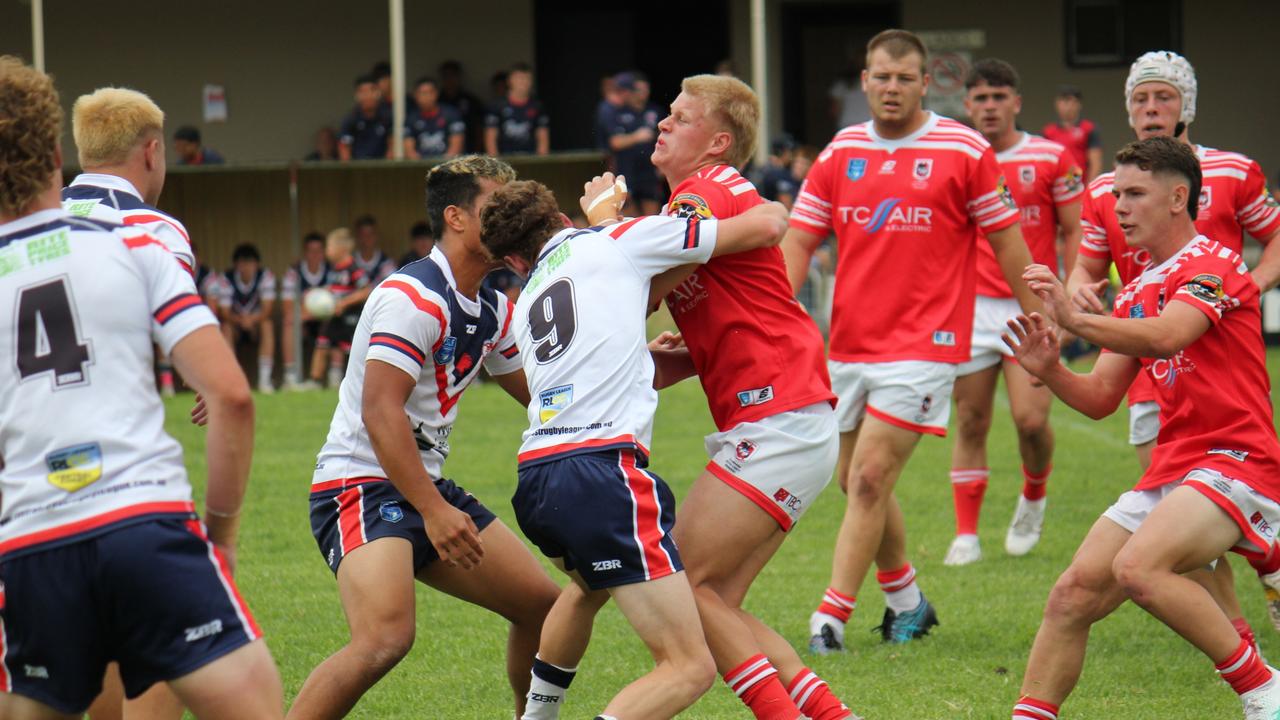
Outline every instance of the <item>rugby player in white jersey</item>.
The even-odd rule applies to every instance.
[[[406,655],[415,638],[414,580],[502,615],[511,623],[507,653],[507,670],[517,715],[522,712],[544,617],[559,591],[524,544],[476,498],[442,475],[460,397],[485,366],[498,384],[523,405],[529,397],[512,328],[512,306],[505,296],[480,285],[484,276],[497,266],[481,246],[479,209],[493,191],[514,178],[514,170],[494,157],[464,156],[433,167],[426,180],[427,214],[439,240],[431,254],[394,272],[369,295],[355,330],[350,358],[327,439],[318,457],[311,492],[311,524],[320,552],[335,575],[352,639],[311,672],[290,710],[289,718],[341,718],[350,712],[362,695]]]
[[[648,217],[582,230],[573,229],[544,185],[518,181],[498,190],[482,212],[483,242],[490,252],[529,280],[516,306],[514,328],[533,402],[518,461],[520,481],[513,503],[523,533],[571,577],[547,620],[535,665],[526,720],[555,718],[589,639],[595,614],[611,596],[650,650],[658,667],[619,691],[599,717],[621,720],[669,718],[691,705],[715,681],[716,667],[705,641],[691,589],[670,532],[674,523],[674,498],[663,480],[646,470],[656,399],[654,362],[645,341],[645,319],[653,277],[677,266],[705,262],[715,256],[777,244],[784,228],[785,208],[774,202],[727,220]],[[589,182],[582,206],[593,220],[591,202],[614,186],[612,175]],[[624,198],[616,192],[612,215]]]
[[[126,695],[136,697],[156,683],[166,683],[198,718],[278,718],[282,716],[280,679],[260,631],[232,581],[239,517],[252,454],[253,405],[247,386],[191,278],[147,230],[71,216],[61,207],[61,108],[50,78],[9,56],[0,61],[0,228],[0,334],[10,358],[0,365],[0,487],[4,500],[0,520],[0,718],[79,718],[101,690],[108,659],[117,659]],[[196,514],[179,444],[163,431],[163,408],[152,377],[153,342],[170,355],[187,380],[208,400],[206,512],[203,523]]]

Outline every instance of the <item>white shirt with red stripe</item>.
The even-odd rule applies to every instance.
[[[1135,489],[1144,490],[1179,481],[1193,468],[1210,468],[1241,481],[1273,500],[1280,500],[1280,444],[1274,428],[1269,379],[1260,324],[1259,289],[1238,254],[1224,244],[1199,236],[1163,264],[1147,267],[1116,296],[1114,317],[1133,319],[1152,318],[1162,314],[1171,302],[1183,302],[1202,312],[1212,324],[1205,334],[1170,358],[1142,358],[1143,373],[1152,381],[1161,410],[1161,429],[1151,462]]]
[[[658,393],[653,387],[654,365],[646,342],[646,308],[652,278],[666,270],[689,263],[705,263],[711,256],[717,237],[717,222],[694,215],[688,218],[643,217],[600,229],[567,229],[554,236],[543,248],[516,306],[514,327],[531,396],[529,422],[518,457],[520,464],[541,462],[575,453],[612,449],[632,449],[647,457]]]
[[[1268,238],[1280,228],[1280,205],[1268,191],[1263,173],[1258,163],[1242,154],[1195,146],[1202,173],[1202,187],[1195,224],[1198,231],[1238,253],[1242,252],[1244,231],[1256,238]],[[1089,184],[1082,206],[1083,235],[1079,251],[1082,256],[1114,262],[1122,282],[1128,284],[1150,263],[1149,255],[1144,249],[1128,246],[1115,215],[1114,171],[1101,175]]]
[[[1022,133],[1021,139],[1010,148],[997,154],[997,161],[1019,209],[1019,224],[1033,261],[1058,270],[1057,242],[1058,208],[1080,202],[1084,192],[1083,171],[1076,165],[1067,149],[1060,144],[1029,133]],[[990,244],[984,241],[978,243],[977,274],[977,294],[989,297],[1012,298],[1013,294],[1003,274]]]
[[[1016,224],[1019,212],[988,142],[979,133],[955,121],[930,113],[923,126],[900,140],[880,138],[870,121],[840,130],[816,160],[797,197],[790,221],[791,227],[820,237],[834,231],[839,244],[829,357],[841,362],[885,362],[907,360],[959,363],[970,358],[976,274],[975,261],[979,230],[993,232]]]
[[[194,274],[195,261],[189,235],[183,224],[176,218],[144,202],[141,194],[131,182],[119,176],[97,173],[81,173],[63,191],[63,208],[73,215],[125,225],[144,225],[152,236],[160,240],[186,270]]]
[[[459,293],[447,258],[437,246],[428,257],[411,264],[392,274],[369,295],[356,328],[347,369],[339,391],[339,399],[325,444],[319,454],[313,478],[313,492],[356,478],[387,478],[386,472],[380,467],[362,418],[362,396],[366,363],[375,360],[387,363],[412,376],[417,383],[404,407],[427,474],[440,479],[460,397],[484,366],[493,375],[505,375],[521,369],[519,353],[511,327],[512,305],[506,297],[483,286],[474,300]]]
[[[141,227],[127,227],[76,217],[60,209],[40,211],[0,227],[0,335],[7,358],[0,364],[0,556],[74,537],[117,523],[151,514],[194,511],[180,445],[164,431],[164,412],[153,376],[153,342],[167,355],[182,338],[217,321],[195,291],[193,278],[179,267],[168,249]]]

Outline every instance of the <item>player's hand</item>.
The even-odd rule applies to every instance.
[[[479,565],[484,554],[483,544],[478,531],[470,515],[450,505],[445,505],[436,513],[424,517],[427,534],[442,561],[451,567],[460,566],[464,569],[473,569]]]
[[[232,544],[224,544],[215,541],[213,543],[216,550],[226,565],[229,573],[234,577],[237,563],[237,555],[235,546]]]
[[[648,348],[651,352],[658,351],[669,351],[686,347],[681,333],[668,331],[664,331],[648,343]]]
[[[1086,313],[1102,315],[1108,314],[1106,305],[1102,298],[1110,284],[1108,278],[1098,281],[1084,284],[1077,289],[1071,300],[1072,304],[1077,311]]]
[[[1068,330],[1072,329],[1071,316],[1075,311],[1067,297],[1065,289],[1058,277],[1050,268],[1040,263],[1027,266],[1022,276],[1028,286],[1041,300],[1044,306],[1045,319]]]
[[[197,392],[196,401],[191,410],[190,415],[192,424],[199,426],[205,426],[208,422],[208,409],[204,397]]]
[[[1020,366],[1035,377],[1042,377],[1060,362],[1060,349],[1056,330],[1038,313],[1032,313],[1031,316],[1019,315],[1006,323],[1010,331],[1002,335],[1002,340],[1011,350]]]
[[[621,212],[628,195],[625,177],[607,172],[584,184],[584,193],[579,201],[590,227],[621,219]]]

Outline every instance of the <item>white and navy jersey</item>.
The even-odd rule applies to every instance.
[[[260,311],[264,301],[274,301],[276,297],[276,282],[273,274],[267,268],[261,268],[247,281],[241,278],[233,267],[223,274],[221,306],[238,315],[247,315]]]
[[[164,413],[153,377],[153,341],[167,355],[187,334],[217,322],[198,296],[192,278],[180,268],[169,251],[143,229],[78,218],[59,209],[40,211],[0,227],[0,351],[8,355],[0,365],[0,492],[0,556],[83,535],[117,523],[160,513],[190,513],[194,509],[179,444],[163,431]]]
[[[332,281],[330,277],[331,267],[327,261],[322,261],[318,269],[312,270],[304,260],[299,260],[288,268],[281,281],[279,297],[284,301],[295,301],[302,296],[309,290],[330,285]]]
[[[126,225],[146,225],[149,233],[165,245],[187,272],[192,273],[195,263],[188,232],[181,222],[172,216],[144,202],[139,191],[127,180],[118,176],[94,173],[81,173],[62,192],[63,208],[72,215]]]
[[[401,269],[372,291],[356,327],[347,370],[339,391],[339,399],[326,442],[319,454],[313,480],[313,491],[329,482],[364,477],[388,477],[377,461],[362,419],[362,394],[366,362],[373,360],[383,361],[409,374],[418,382],[404,407],[428,475],[441,479],[442,465],[449,452],[449,438],[457,412],[457,402],[483,366],[493,375],[505,375],[521,369],[519,354],[511,328],[512,306],[508,298],[483,287],[475,300],[459,294],[448,261],[438,248],[428,256]]]
[[[208,303],[216,306],[220,304],[223,296],[222,282],[225,278],[219,273],[215,272],[203,263],[198,263],[194,272],[194,281],[199,295]]]
[[[379,249],[370,259],[363,258],[359,250],[354,252],[353,259],[357,267],[361,269],[371,285],[377,285],[397,270],[396,262]]]
[[[653,386],[654,365],[647,347],[645,322],[651,278],[666,270],[683,264],[707,262],[715,246],[717,221],[692,218],[644,217],[601,229],[567,229],[554,236],[542,249],[515,308],[515,331],[531,396],[529,423],[518,458],[522,466],[571,454],[615,448],[633,448],[647,458],[658,395]]]

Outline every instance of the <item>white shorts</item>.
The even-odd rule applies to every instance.
[[[1188,473],[1180,483],[1172,483],[1150,490],[1134,490],[1124,493],[1103,515],[1131,533],[1135,532],[1158,503],[1175,488],[1184,484],[1202,493],[1232,517],[1244,537],[1234,549],[1249,557],[1264,556],[1276,539],[1276,528],[1280,526],[1280,504],[1259,493],[1242,481],[1224,475],[1216,469],[1198,468]]]
[[[853,431],[866,414],[893,425],[916,432],[945,437],[950,411],[950,400],[956,376],[956,364],[924,361],[902,361],[878,363],[850,363],[828,360],[828,367],[833,389],[839,400],[836,411],[840,433]]]
[[[788,531],[830,482],[838,459],[839,443],[835,414],[829,403],[823,402],[749,422],[741,423],[726,431],[706,436],[705,445],[711,460],[706,467],[708,471],[754,502],[775,519],[784,531]]]
[[[1133,404],[1129,406],[1129,444],[1136,446],[1145,444],[1157,440],[1160,428],[1159,406],[1157,402],[1148,401]]]
[[[969,375],[999,364],[1005,358],[1013,358],[1012,353],[1002,340],[1002,335],[1008,332],[1007,321],[1021,313],[1021,308],[1016,298],[998,298],[976,295],[975,305],[971,359],[957,367],[957,376]]]

